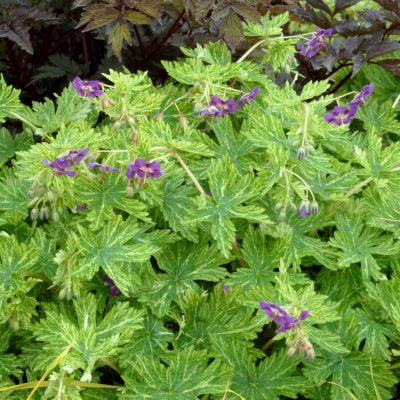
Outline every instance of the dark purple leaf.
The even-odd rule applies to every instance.
[[[351,60],[352,60],[353,64],[353,68],[351,77],[353,77],[359,72],[363,65],[365,65],[367,61],[365,57],[363,55],[359,54],[358,55],[354,55]]]
[[[342,10],[351,6],[359,2],[359,0],[335,0],[335,7],[334,12],[335,14]]]
[[[400,59],[387,59],[389,60],[384,60],[376,62],[380,65],[380,66],[393,73],[397,75],[400,75]]]
[[[308,3],[313,7],[326,12],[329,14],[331,14],[332,13],[330,8],[324,1],[320,0],[308,0]]]

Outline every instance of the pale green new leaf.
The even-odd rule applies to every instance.
[[[253,37],[256,36],[263,37],[267,38],[271,36],[280,35],[282,32],[282,26],[286,24],[289,20],[289,12],[284,13],[280,14],[271,19],[269,13],[268,13],[261,18],[261,24],[257,24],[252,22],[247,21],[243,24],[245,36]]]

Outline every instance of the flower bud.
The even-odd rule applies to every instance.
[[[309,341],[305,341],[304,344],[304,349],[306,358],[310,360],[314,360],[315,358],[315,352],[313,346]]]
[[[134,125],[135,121],[136,120],[132,117],[130,115],[127,119],[127,121],[130,125]]]
[[[45,206],[41,208],[39,212],[39,218],[43,221],[47,220],[49,215],[49,210],[47,206]]]
[[[298,215],[301,217],[305,217],[309,215],[310,215],[310,203],[308,199],[304,199],[300,205],[298,211]]]
[[[183,114],[179,114],[179,126],[183,127],[188,124],[186,123],[188,122],[186,118]]]
[[[35,220],[37,218],[38,214],[38,212],[39,212],[37,208],[33,208],[30,213],[30,216],[31,220]]]
[[[55,222],[59,222],[60,218],[60,216],[58,212],[56,211],[58,210],[53,209],[52,212],[51,217],[52,215],[52,220]]]
[[[53,202],[55,198],[55,193],[53,191],[49,190],[47,193],[47,199],[51,202]]]
[[[289,347],[287,354],[289,358],[293,357],[295,354],[297,350],[297,348],[295,344],[293,344],[293,345]]]
[[[164,113],[162,112],[160,112],[154,116],[154,120],[156,121],[160,121],[164,120]]]
[[[118,120],[113,124],[113,126],[116,130],[117,129],[121,127],[122,126],[122,122]]]
[[[132,185],[130,184],[128,184],[127,189],[127,194],[128,198],[133,198],[134,194],[134,189]]]
[[[310,213],[311,215],[315,215],[317,214],[319,209],[318,204],[316,201],[312,201],[310,205]]]
[[[299,160],[303,160],[305,158],[306,154],[306,150],[304,146],[302,146],[298,149],[297,153],[297,157]]]

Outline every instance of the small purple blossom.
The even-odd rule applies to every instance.
[[[357,107],[349,107],[349,108],[341,106],[335,106],[332,111],[332,112],[324,114],[324,118],[326,122],[334,124],[338,126],[342,126],[341,125],[350,123],[355,117],[357,111]]]
[[[306,319],[311,311],[308,310],[302,311],[300,315],[297,319],[289,314],[281,307],[276,304],[266,302],[265,300],[260,300],[260,307],[269,318],[278,325],[279,325],[279,329],[276,330],[275,333],[282,333],[287,331],[298,327],[300,322]]]
[[[112,296],[118,296],[121,292],[114,282],[108,275],[104,275],[103,278],[105,285],[110,287],[109,291]]]
[[[155,162],[147,162],[140,158],[137,158],[133,163],[129,163],[126,171],[126,175],[128,179],[132,179],[136,177],[136,176],[142,179],[153,178],[158,178],[164,174],[159,163]]]
[[[50,161],[46,159],[42,159],[43,164],[52,168],[55,175],[62,175],[62,174],[66,175],[70,177],[74,177],[76,173],[76,172],[71,170],[65,169],[70,166],[69,165],[66,161],[61,159],[57,159],[54,161],[50,162]]]
[[[221,289],[227,294],[230,292],[230,288],[226,285],[222,283],[221,285]]]
[[[310,204],[309,200],[305,199],[306,200],[303,200],[299,207],[298,211],[298,215],[301,217],[306,217],[310,215]]]
[[[76,206],[76,211],[84,211],[88,209],[88,205],[86,204],[81,204]]]
[[[108,166],[95,162],[90,162],[86,164],[89,168],[94,169],[98,168],[105,172],[115,172],[119,174],[121,170],[115,167]]]
[[[78,164],[88,153],[89,149],[87,148],[81,150],[72,150],[68,152],[66,156],[55,158],[57,159],[52,162],[46,159],[42,159],[43,164],[52,168],[55,175],[60,175],[64,174],[71,177],[75,176],[76,172],[71,170],[67,169]]]
[[[229,98],[228,100],[224,100],[216,95],[212,97],[211,101],[207,104],[205,108],[198,113],[204,115],[214,115],[218,117],[235,112],[237,109],[237,104],[233,98]]]
[[[357,109],[361,104],[365,103],[367,98],[371,95],[374,89],[374,85],[375,84],[371,83],[369,84],[364,86],[351,102],[350,101],[349,106]]]
[[[254,87],[250,92],[244,95],[238,100],[237,105],[238,108],[242,107],[245,104],[255,99],[259,93],[260,91],[258,87]]]
[[[325,30],[320,28],[317,28],[316,32],[308,39],[305,42],[299,53],[308,58],[314,57],[319,51],[319,50],[325,46],[325,41],[324,39],[326,36],[331,37],[332,35],[332,29]]]
[[[104,92],[101,88],[101,82],[96,80],[90,81],[83,80],[79,77],[75,77],[73,81],[72,80],[72,84],[75,89],[81,96],[86,97],[94,98],[100,96],[102,96]]]

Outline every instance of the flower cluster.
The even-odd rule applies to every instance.
[[[331,37],[332,35],[332,29],[325,29],[317,28],[316,32],[308,39],[305,42],[299,53],[308,58],[314,57],[319,51],[319,50],[325,46],[325,40],[324,40],[326,36]]]
[[[100,81],[95,80],[89,81],[83,80],[79,77],[75,77],[75,78],[72,82],[72,84],[75,89],[81,96],[86,97],[93,98],[101,96],[105,93],[104,92],[101,88],[101,84]]]
[[[199,112],[199,114],[204,115],[214,115],[218,117],[233,113],[241,108],[245,104],[255,99],[255,98],[259,93],[259,87],[254,87],[249,93],[245,94],[236,102],[232,97],[225,101],[218,96],[213,96],[209,103],[207,103],[206,107]]]
[[[300,322],[306,319],[311,311],[308,310],[302,311],[299,317],[296,318],[287,313],[283,308],[275,304],[266,302],[265,300],[260,300],[260,306],[267,316],[278,325],[279,325],[279,329],[276,330],[275,333],[282,333],[299,327]]]
[[[147,162],[140,158],[137,158],[133,163],[129,163],[126,171],[126,175],[128,179],[133,179],[137,177],[143,180],[150,178],[157,178],[163,175],[165,173],[161,169],[160,164],[154,161],[152,162]]]
[[[317,214],[319,209],[318,204],[314,199],[311,203],[308,199],[306,199],[302,201],[298,210],[298,215],[301,217],[306,217],[311,215],[315,215]]]
[[[374,89],[374,85],[372,83],[363,87],[360,92],[356,95],[352,101],[350,101],[346,107],[342,106],[335,106],[332,111],[332,112],[324,114],[324,118],[326,122],[334,124],[339,126],[350,123],[355,117],[359,107],[364,103],[365,103],[367,98],[371,95]]]
[[[117,296],[121,293],[120,289],[116,286],[114,282],[108,275],[104,275],[103,278],[105,285],[109,287],[109,291],[112,296]]]
[[[82,160],[88,153],[89,149],[87,148],[81,150],[73,150],[69,151],[67,155],[63,157],[55,158],[57,159],[51,162],[49,160],[45,159],[42,160],[43,164],[52,168],[55,175],[60,175],[64,174],[70,177],[75,177],[76,172],[67,168],[74,166],[79,164]]]

